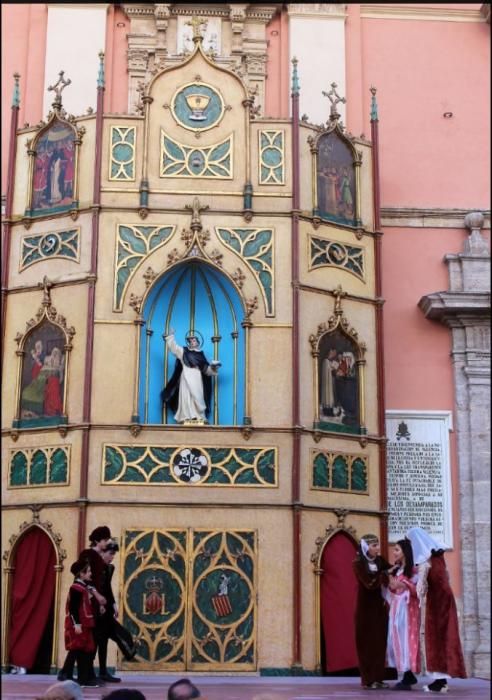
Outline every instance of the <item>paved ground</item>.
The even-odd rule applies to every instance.
[[[384,700],[402,700],[401,692],[389,690],[375,691],[364,691],[360,687],[358,678],[349,678],[279,677],[271,678],[252,676],[230,677],[195,675],[189,673],[188,677],[200,688],[202,695],[209,700],[323,700],[327,698]],[[168,686],[180,677],[179,675],[139,674],[121,672],[122,683],[95,689],[84,689],[84,697],[88,700],[99,700],[112,689],[122,687],[137,688],[143,692],[147,700],[165,700]],[[2,675],[2,685],[1,698],[5,700],[36,700],[56,680],[54,676],[32,675]],[[476,679],[462,680],[455,679],[450,682],[450,691],[446,697],[450,700],[487,700],[490,696],[490,681]],[[424,699],[429,700],[438,694],[424,693],[421,683],[411,691],[413,700]],[[402,696],[408,697],[408,693]]]

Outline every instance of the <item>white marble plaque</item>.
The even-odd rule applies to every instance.
[[[202,44],[204,51],[209,51],[211,48],[215,53],[220,54],[221,50],[221,18],[206,18],[207,23],[205,31],[203,35],[203,40]],[[191,53],[194,49],[194,44],[192,39],[193,35],[193,30],[191,25],[187,24],[191,18],[184,16],[178,16],[177,27],[177,54],[186,53]]]
[[[417,411],[386,411],[387,451],[387,489],[389,517],[388,528],[388,539],[392,542],[402,538],[410,527],[419,526],[452,548],[452,510],[449,444],[449,431],[452,427],[451,420],[451,412]]]

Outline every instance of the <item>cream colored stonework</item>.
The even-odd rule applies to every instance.
[[[319,662],[319,604],[316,578],[310,558],[328,526],[337,527],[336,508],[348,509],[344,524],[359,536],[367,530],[379,532],[381,522],[377,383],[375,245],[372,204],[371,147],[366,141],[354,140],[355,149],[361,152],[361,229],[313,221],[313,156],[306,138],[318,132],[304,123],[300,129],[301,195],[298,250],[293,252],[292,179],[292,129],[290,120],[250,119],[248,86],[219,59],[215,63],[198,49],[192,58],[165,60],[165,70],[154,73],[147,89],[145,115],[105,115],[103,122],[101,197],[95,290],[92,378],[85,533],[105,523],[119,539],[125,528],[241,528],[258,531],[257,596],[257,668],[289,668],[293,660],[293,446],[292,403],[293,327],[292,258],[296,251],[299,259],[300,472],[302,667],[312,672]],[[42,505],[41,515],[52,522],[67,553],[56,604],[62,607],[72,578],[68,570],[77,554],[86,367],[88,308],[91,261],[94,173],[95,117],[77,121],[86,129],[80,151],[80,212],[75,223],[80,229],[80,259],[76,262],[48,258],[19,272],[20,244],[26,230],[22,222],[28,184],[28,160],[24,143],[37,132],[24,130],[18,137],[14,206],[4,360],[3,462],[7,464],[11,450],[63,443],[71,446],[70,479],[67,486],[8,489],[8,469],[2,475],[6,511],[2,536],[4,552],[22,522],[32,516],[28,504]],[[137,383],[139,317],[131,303],[138,297],[143,305],[152,288],[181,260],[187,249],[181,234],[192,226],[191,204],[199,198],[201,230],[210,233],[203,250],[207,264],[214,265],[213,250],[222,255],[218,268],[231,280],[239,268],[243,278],[237,290],[245,306],[256,297],[259,303],[250,316],[247,389],[250,399],[251,433],[242,426],[133,425]],[[103,445],[277,448],[279,478],[273,488],[103,483]],[[14,338],[39,309],[43,293],[38,285],[46,275],[53,284],[50,300],[75,330],[67,380],[68,433],[63,435],[53,427],[13,431],[19,361]],[[336,312],[334,290],[340,285],[345,295],[341,301],[342,314],[366,346],[363,380],[366,435],[315,431],[314,359],[309,337]],[[163,178],[159,166],[161,129],[182,145],[200,148],[234,137],[231,179]],[[258,279],[247,262],[222,243],[217,228],[267,228],[273,231],[273,312],[269,314]],[[168,106],[177,89],[198,79],[220,91],[227,109],[217,126],[196,135],[176,123]],[[312,489],[312,451],[318,449],[365,456],[367,460],[367,494]],[[140,259],[121,296],[121,309],[115,303],[115,277],[118,261],[117,235],[119,225],[172,227],[170,238]],[[309,247],[310,235],[363,249],[363,279],[339,267],[312,268]],[[284,131],[285,183],[274,186],[258,185],[258,132],[263,129]],[[111,126],[136,126],[135,182],[109,180]],[[269,10],[250,7],[243,18],[237,15],[230,26],[223,22],[222,47],[237,57],[246,55],[237,27],[243,22],[257,29],[246,38],[259,49]],[[131,10],[132,25],[141,33],[159,31],[160,50],[176,41],[176,15],[155,17],[153,6],[144,4]],[[36,219],[28,230],[34,234],[71,227],[75,222],[66,215]],[[247,182],[253,185],[252,218],[245,216],[243,191]],[[58,620],[57,664],[63,662],[63,619]],[[112,588],[120,593],[123,579],[122,561],[118,561]],[[133,78],[149,69],[145,59],[137,71],[135,52],[129,59]],[[150,190],[148,206],[141,206],[140,189],[146,175]],[[114,649],[110,648],[109,665],[119,665]],[[155,277],[146,284],[148,267]],[[161,392],[161,382],[151,390]]]

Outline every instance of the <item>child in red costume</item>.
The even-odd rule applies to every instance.
[[[66,606],[65,629],[65,646],[68,651],[67,660],[76,661],[78,670],[78,683],[84,687],[96,687],[100,685],[95,678],[93,666],[93,657],[95,650],[95,644],[93,630],[95,624],[92,601],[92,594],[88,586],[91,579],[91,570],[89,562],[84,559],[76,562],[71,566],[71,571],[75,578],[69,590]]]

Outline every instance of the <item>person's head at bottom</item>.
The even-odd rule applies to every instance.
[[[201,697],[200,692],[196,686],[187,679],[181,679],[172,684],[168,689],[167,700],[190,700]]]
[[[146,700],[146,699],[142,692],[136,689],[130,689],[120,688],[110,692],[110,693],[103,696],[103,700]]]
[[[54,700],[83,700],[83,693],[80,685],[72,680],[65,680],[67,681],[58,682],[50,686],[40,698],[46,698]]]

